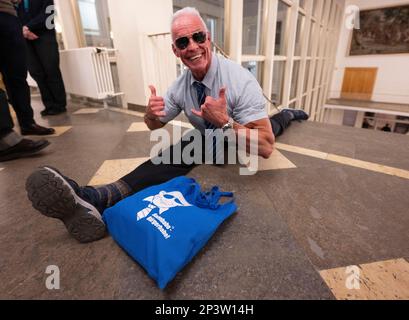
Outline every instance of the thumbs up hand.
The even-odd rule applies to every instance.
[[[200,117],[216,126],[218,128],[222,127],[229,121],[229,117],[227,111],[226,89],[223,85],[219,92],[219,97],[216,99],[207,95],[205,102],[201,107],[201,110],[199,111],[192,109],[192,113],[199,117]]]
[[[163,117],[167,114],[164,111],[165,107],[164,100],[163,98],[156,95],[156,88],[152,85],[150,85],[149,88],[151,92],[151,96],[146,110],[146,117],[151,120],[158,120],[159,117]]]

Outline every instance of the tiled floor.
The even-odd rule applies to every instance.
[[[377,262],[347,267],[321,271],[320,273],[336,297],[337,299],[350,300],[371,300],[375,299],[390,300],[398,299],[401,300],[409,300],[409,263],[403,259],[397,259],[393,260]]]
[[[239,176],[239,166],[216,167],[203,165],[196,168],[189,174],[206,188],[215,185],[235,193],[239,211],[221,227],[204,249],[176,278],[165,291],[160,291],[142,268],[120,249],[110,237],[91,244],[79,244],[69,236],[61,222],[42,216],[31,207],[24,190],[25,180],[35,167],[47,164],[56,167],[82,184],[98,185],[116,180],[147,159],[153,144],[138,112],[110,108],[84,113],[85,107],[70,104],[68,113],[46,119],[37,115],[42,108],[38,98],[33,101],[38,123],[58,128],[58,135],[50,137],[51,145],[39,156],[0,163],[0,298],[70,299],[74,298],[145,299],[408,299],[409,281],[408,261],[409,255],[409,196],[409,140],[407,136],[313,123],[295,123],[277,142],[277,148],[271,158],[259,162],[259,172],[253,176]],[[60,290],[48,290],[45,285],[49,264],[60,267]],[[186,129],[190,127],[183,118],[165,127],[168,131],[174,126]]]
[[[74,112],[73,114],[77,115],[84,114],[93,114],[97,113],[103,109],[100,108],[83,108],[79,109],[80,110]]]

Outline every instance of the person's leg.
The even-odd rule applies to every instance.
[[[22,34],[22,27],[17,18],[8,14],[0,14],[0,39],[2,47],[0,51],[0,70],[3,75],[3,79],[6,86],[9,98],[17,115],[20,126],[29,126],[34,124],[33,111],[30,105],[30,93],[28,85],[26,81],[27,73],[25,41]]]
[[[292,122],[293,118],[290,113],[284,112],[280,112],[271,117],[270,120],[275,138],[283,134],[286,129],[291,125],[291,120]]]
[[[0,162],[7,161],[23,157],[30,156],[37,153],[49,145],[49,142],[45,140],[35,141],[24,139],[12,129],[13,127],[13,122],[11,117],[9,108],[6,96],[4,91],[0,88]]]
[[[272,127],[274,135],[277,137],[283,134],[286,129],[290,126],[292,121],[295,121],[308,120],[309,116],[309,115],[302,110],[298,109],[283,109],[282,111],[270,117],[270,120]]]
[[[36,170],[27,178],[26,187],[28,197],[32,203],[34,208],[49,217],[57,218],[63,221],[72,236],[81,242],[88,242],[97,240],[105,236],[105,226],[102,219],[102,215],[104,210],[130,195],[147,187],[161,183],[178,176],[187,174],[196,165],[169,165],[163,164],[155,165],[149,160],[127,175],[115,182],[107,185],[96,187],[89,186],[81,187],[73,180],[60,173],[57,169],[50,167],[43,167]]]
[[[27,55],[28,69],[31,76],[36,82],[38,86],[43,104],[46,110],[52,110],[54,106],[54,100],[51,92],[48,88],[46,80],[46,72],[42,64],[42,62],[37,49],[41,46],[42,38],[32,41],[30,40],[26,40],[27,48]]]
[[[0,88],[0,138],[11,132],[14,126],[12,118],[10,114],[9,106],[8,104],[6,95],[4,91]]]
[[[0,56],[0,68],[7,91],[8,97],[16,113],[19,124],[23,135],[49,135],[55,133],[54,129],[40,126],[35,123],[33,110],[31,104],[30,90],[26,80],[27,76],[26,45],[22,32],[22,27],[17,17],[0,12],[0,41],[1,45]]]
[[[44,34],[37,40],[35,42],[36,53],[42,66],[44,73],[45,85],[49,97],[47,97],[53,104],[52,109],[62,111],[66,110],[66,93],[64,84],[59,65],[60,63],[59,51],[55,33],[50,32]]]

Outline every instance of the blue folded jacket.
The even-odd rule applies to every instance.
[[[202,192],[199,184],[193,179],[182,176],[171,180],[165,183],[147,188],[119,202],[114,206],[105,210],[103,218],[112,237],[124,250],[140,264],[157,283],[160,288],[164,289],[167,285],[185,265],[189,263],[211,237],[223,221],[232,215],[237,209],[232,192],[221,192],[218,187],[214,187],[208,192]],[[230,201],[223,204],[219,204],[220,197],[232,197]]]

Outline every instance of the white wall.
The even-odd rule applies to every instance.
[[[172,4],[172,0],[149,1],[121,0],[108,0],[112,31],[114,38],[114,47],[118,50],[117,55],[117,59],[118,69],[121,91],[125,93],[124,100],[125,107],[129,103],[139,105],[146,105],[150,93],[148,87],[152,78],[146,56],[146,47],[150,44],[146,34],[170,32],[170,23],[173,12]],[[174,69],[176,75],[176,66],[169,65],[169,68]],[[166,92],[160,92],[158,89],[158,94],[162,95]],[[171,53],[171,48],[169,43],[169,49]]]
[[[330,96],[333,98],[339,98],[341,92],[345,67],[378,67],[378,72],[377,79],[375,85],[372,100],[381,102],[402,103],[409,104],[409,54],[374,55],[358,56],[347,56],[352,32],[346,28],[344,23],[341,32],[339,45],[337,53],[336,69],[334,75]],[[409,0],[347,0],[345,5],[357,5],[361,10],[409,4]]]
[[[63,27],[62,30],[62,35],[65,49],[73,49],[81,47],[79,36],[76,29],[75,19],[74,15],[70,1],[64,0],[55,0],[55,4],[58,17]]]

